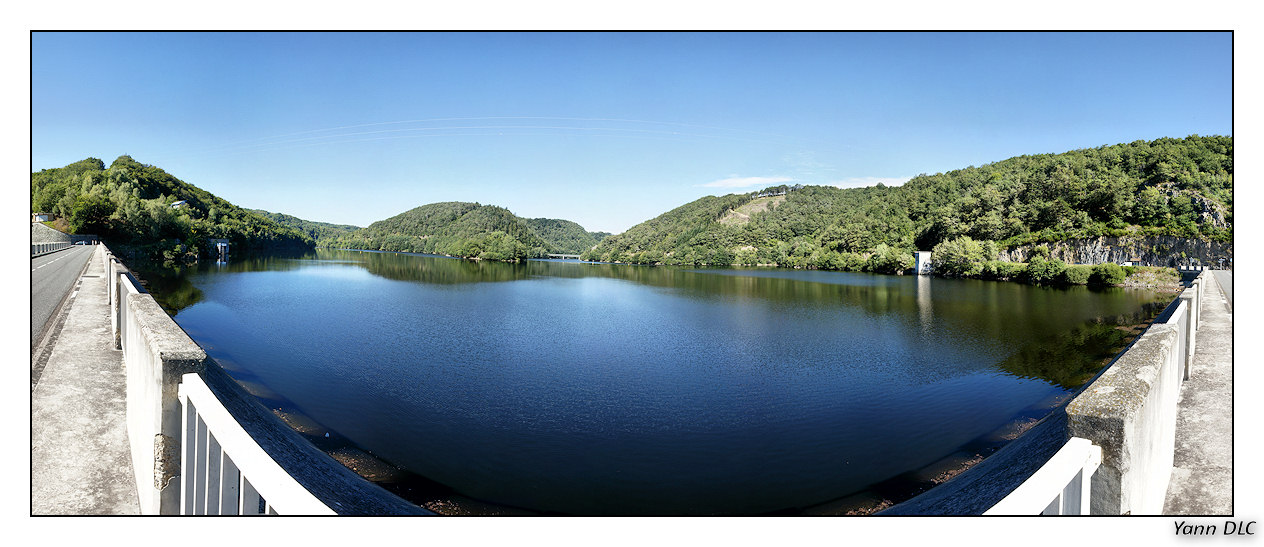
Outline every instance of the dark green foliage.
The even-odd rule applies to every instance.
[[[342,225],[304,220],[287,214],[270,212],[263,210],[254,209],[250,211],[284,226],[292,227],[306,234],[319,246],[326,246],[325,243],[360,229],[360,227],[351,225]]]
[[[68,220],[70,227],[75,233],[88,234],[103,232],[108,229],[108,219],[118,206],[102,193],[88,193],[77,197]]]
[[[49,212],[66,219],[71,230],[76,233],[97,235],[105,241],[154,259],[182,262],[210,254],[209,238],[228,238],[235,249],[311,248],[314,241],[297,230],[277,224],[248,210],[240,208],[197,187],[179,180],[157,167],[140,164],[128,156],[121,156],[106,169],[101,159],[91,158],[60,168],[43,170],[31,174],[31,205],[33,212]],[[173,207],[179,201],[186,202]]]
[[[1088,265],[1067,265],[1062,274],[1062,283],[1070,285],[1083,285],[1087,284],[1093,271],[1093,267]]]
[[[545,247],[549,253],[562,254],[580,254],[593,248],[602,239],[610,234],[602,232],[587,232],[583,227],[576,223],[568,220],[541,218],[526,219],[528,225],[545,241]]]
[[[915,177],[900,189],[910,194],[909,211],[918,228],[918,246],[924,249],[961,235],[998,241],[1004,246],[1106,235],[1171,235],[1228,240],[1228,232],[1201,215],[1201,204],[1211,203],[1232,220],[1232,137],[1216,136],[1209,137],[1191,136],[1184,139],[1167,138],[1051,154],[1017,157],[991,164],[938,174]],[[1183,208],[1183,199],[1200,206]]]
[[[992,245],[986,246],[973,240],[968,236],[962,236],[953,240],[940,243],[932,249],[933,269],[937,274],[952,277],[975,277],[980,275],[983,271],[985,263],[995,258],[996,253]]]
[[[462,202],[446,202],[425,205],[338,237],[322,241],[322,246],[374,250],[427,253],[486,260],[515,261],[544,256],[549,253],[578,254],[597,244],[598,238],[574,222],[554,219],[524,219],[501,207]]]
[[[1015,280],[1021,278],[1025,274],[1027,263],[1020,263],[994,260],[990,260],[983,264],[982,272],[979,278],[990,280],[996,280],[1000,281],[1009,280]]]
[[[984,246],[993,241],[994,248],[1099,236],[1168,235],[1224,241],[1232,239],[1232,136],[1190,137],[1183,139],[1167,138],[1051,154],[1018,157],[978,167],[915,177],[902,186],[847,189],[808,186],[701,198],[606,239],[584,255],[586,259],[634,263],[703,264],[732,255],[737,263],[832,269],[847,262],[829,253],[856,253],[868,258],[880,244],[906,251],[932,249],[937,245],[966,236]],[[961,264],[961,274],[982,275],[982,265],[995,255],[984,248],[984,258]],[[729,215],[746,206],[750,219],[735,221]],[[1219,227],[1213,219],[1219,214],[1228,224]],[[761,211],[758,200],[769,200]]]
[[[602,241],[591,251],[584,253],[586,259],[602,261],[686,265],[722,265],[729,261],[738,264],[859,271],[870,268],[869,259],[879,245],[901,253],[882,257],[873,263],[879,270],[895,272],[911,266],[912,225],[898,202],[889,199],[892,189],[881,187],[846,190],[830,187],[801,187],[772,188],[757,192],[705,197],[677,208]],[[729,215],[745,205],[753,212],[747,221],[734,221]]]
[[[1104,285],[1102,286],[1117,285],[1123,283],[1126,276],[1124,268],[1114,263],[1103,263],[1092,267],[1092,272],[1089,278],[1089,283],[1095,285]]]
[[[1025,281],[1031,284],[1042,285],[1053,285],[1061,283],[1063,279],[1062,276],[1067,267],[1065,263],[1057,259],[1047,259],[1037,256],[1029,260],[1027,267],[1024,273]]]
[[[897,248],[890,247],[885,243],[880,243],[873,251],[866,263],[866,270],[877,273],[894,274],[902,274],[914,266],[914,260],[911,253]]]

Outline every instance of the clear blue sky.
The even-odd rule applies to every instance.
[[[675,34],[461,33],[305,34],[35,33],[32,38],[32,170],[57,167],[91,156],[109,162],[124,153],[238,204],[328,222],[364,225],[437,201],[474,201],[506,207],[522,217],[569,218],[592,230],[618,232],[701,196],[750,191],[781,182],[826,185],[897,184],[911,177],[1016,157],[1169,136],[1232,134],[1232,36],[1226,33],[715,33]]]

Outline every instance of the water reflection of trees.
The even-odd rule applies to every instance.
[[[1082,385],[1139,332],[1127,327],[1151,321],[1168,299],[1146,291],[1115,289],[1093,290],[1082,287],[1051,289],[999,282],[774,269],[721,270],[544,261],[531,261],[516,264],[408,254],[318,249],[314,252],[235,256],[226,264],[203,263],[195,267],[156,267],[148,264],[141,272],[155,298],[171,314],[202,300],[202,292],[189,281],[189,275],[262,271],[285,271],[311,266],[313,262],[357,264],[376,276],[394,280],[444,285],[515,281],[537,278],[607,278],[671,290],[684,297],[705,300],[758,300],[800,310],[844,307],[873,317],[893,315],[918,325],[919,331],[941,339],[972,343],[1006,340],[1025,344],[997,366],[1021,377],[1039,378],[1069,389]]]
[[[192,284],[187,275],[196,268],[192,266],[176,266],[171,263],[148,263],[138,262],[131,267],[133,274],[137,276],[145,290],[149,292],[166,312],[173,315],[183,309],[199,302],[203,299],[203,292]]]
[[[1007,360],[1003,367],[1018,375],[1042,378],[1067,387],[1077,386],[1133,337],[1120,328],[1150,320],[1162,298],[1150,292],[1119,289],[1040,288],[1011,283],[970,280],[950,280],[848,273],[777,270],[702,270],[685,268],[533,261],[522,264],[512,264],[412,257],[404,255],[367,253],[368,270],[385,277],[431,283],[455,283],[509,281],[538,277],[565,278],[603,277],[674,290],[687,297],[706,299],[758,299],[796,307],[849,307],[871,316],[897,315],[928,324],[933,332],[952,334],[951,325],[965,325],[974,337],[1020,339],[1038,338]]]
[[[469,283],[500,282],[526,279],[529,275],[525,264],[461,259],[416,254],[348,251],[318,250],[318,256],[323,259],[353,259],[373,274],[387,279],[447,285]]]
[[[1089,381],[1121,351],[1137,337],[1164,308],[1164,303],[1160,302],[1145,303],[1137,312],[1095,318],[1071,329],[1048,336],[1039,336],[997,366],[1003,370],[1021,377],[1042,379],[1067,389],[1077,389]]]

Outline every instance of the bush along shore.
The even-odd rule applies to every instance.
[[[975,241],[966,235],[937,245],[932,250],[932,268],[935,275],[942,277],[1024,282],[1032,285],[1053,286],[1067,286],[1071,285],[1143,287],[1159,290],[1179,290],[1182,284],[1179,272],[1171,267],[1125,266],[1109,262],[1093,265],[1069,264],[1050,256],[1049,249],[1042,245],[1034,248],[1027,262],[1014,262],[997,260],[998,250],[994,241]]]

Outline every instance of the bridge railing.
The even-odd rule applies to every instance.
[[[983,515],[1090,515],[1091,478],[1101,464],[1101,448],[1082,438],[1072,438],[1043,466],[1017,488],[990,509]]]
[[[1196,344],[1202,293],[1211,276],[1203,272],[1193,281],[1138,339],[1066,406],[1068,435],[1088,439],[1102,449],[1102,464],[1092,480],[1091,513],[1096,514],[1160,514],[1173,467],[1177,406],[1181,383],[1188,378]]]
[[[250,515],[273,514],[332,515],[337,514],[301,485],[267,454],[228,412],[197,373],[184,374],[179,390],[184,426],[182,435],[184,478],[181,483],[182,501],[180,515]]]
[[[71,242],[66,241],[63,242],[31,243],[31,256],[34,257],[71,247]]]
[[[126,379],[127,431],[142,514],[356,514],[360,515],[429,514],[426,510],[405,501],[350,471],[293,431],[232,379],[176,324],[109,249],[103,247],[112,320],[117,347],[122,350]]]
[[[993,455],[932,490],[880,512],[887,515],[1069,514],[1160,514],[1173,467],[1178,393],[1183,380],[1192,374],[1189,367],[1197,342],[1202,296],[1217,281],[1205,272],[1177,297],[1140,336],[1060,411],[1055,411]],[[1076,488],[1081,503],[1075,508]]]

